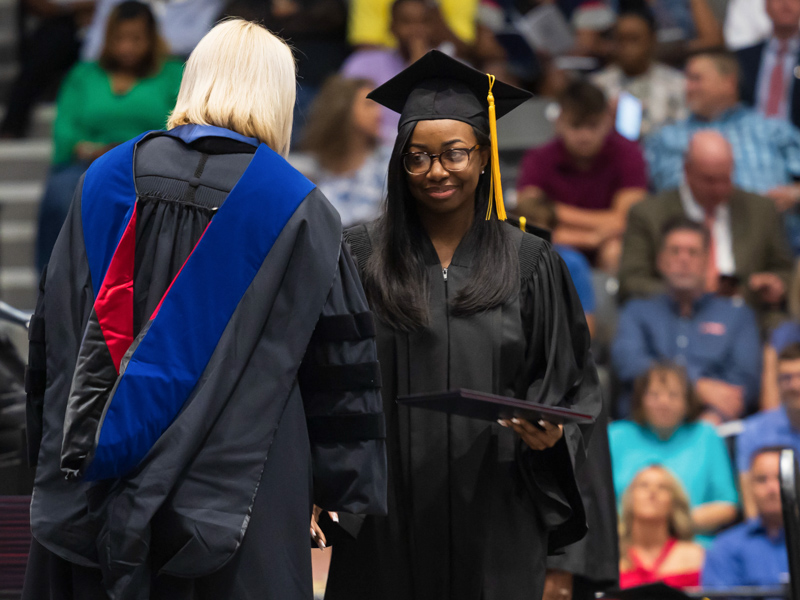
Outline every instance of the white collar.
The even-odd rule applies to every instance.
[[[702,222],[705,220],[705,210],[696,200],[687,182],[682,178],[679,187],[679,193],[682,205],[684,209],[686,216],[695,221]],[[728,204],[724,203],[716,207],[715,214],[715,220],[727,215],[728,211]]]
[[[736,264],[733,249],[733,242],[731,234],[730,213],[730,205],[726,202],[716,207],[714,218],[714,222],[711,228],[715,249],[715,257],[719,274],[735,274]],[[702,206],[696,201],[691,190],[686,182],[682,180],[679,187],[680,200],[686,216],[690,219],[701,224],[705,222],[705,212]]]

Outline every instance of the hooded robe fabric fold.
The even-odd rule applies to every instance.
[[[267,146],[259,147],[252,162],[202,236],[134,345],[133,334],[133,284],[137,194],[130,165],[138,137],[96,161],[86,174],[81,205],[85,231],[110,231],[113,235],[89,237],[86,250],[96,296],[93,311],[79,355],[66,412],[61,469],[69,476],[85,475],[88,480],[122,477],[132,470],[176,417],[201,375],[232,314],[289,218],[314,186]],[[274,192],[264,196],[265,188]]]
[[[70,586],[70,565],[101,568],[104,592],[113,600],[147,600],[162,577],[202,579],[202,586],[229,600],[258,597],[307,598],[311,591],[308,525],[312,501],[327,510],[382,514],[386,504],[386,457],[373,327],[352,258],[342,250],[341,224],[335,210],[315,187],[303,197],[285,197],[287,184],[306,181],[263,146],[255,153],[209,154],[208,145],[153,134],[111,151],[103,178],[81,182],[42,283],[33,330],[28,409],[32,433],[30,455],[38,460],[31,510],[31,532],[58,569],[39,563],[29,581],[48,580],[50,590]],[[143,432],[151,414],[135,412],[146,391],[161,399],[159,385],[133,387],[131,396],[121,397],[122,381],[132,374],[141,350],[142,368],[161,369],[163,376],[192,382],[187,398],[169,398],[176,414],[158,425],[167,429],[149,439],[141,458],[136,458],[138,428],[125,433],[122,454],[108,453],[99,476],[135,465],[125,476],[92,483],[80,478],[65,480],[60,456],[77,456],[99,439],[113,417],[111,406],[122,399]],[[265,251],[258,223],[239,224],[206,260],[197,260],[213,229],[237,200],[233,183],[217,184],[232,167],[245,189],[249,177],[255,178],[259,204],[277,234],[265,256],[232,264],[223,246],[238,244],[237,236]],[[114,336],[102,315],[128,305],[126,284],[107,287],[125,301],[98,306],[102,281],[111,281],[115,259],[126,266],[124,236],[133,219],[134,204],[137,212],[135,281],[137,286],[133,330],[123,319]],[[231,292],[227,270],[248,274],[234,306],[207,347],[187,348],[185,341],[199,342],[211,327],[213,299]],[[84,415],[73,412],[71,429],[63,430],[68,401],[81,397],[104,407],[100,420],[80,422]],[[136,201],[115,192],[132,172],[136,184],[150,182]],[[283,225],[268,208],[273,203],[297,204]],[[190,235],[179,227],[185,214],[201,215],[192,222],[211,221]],[[193,352],[192,365],[203,363],[198,377],[173,372]],[[320,390],[316,380],[317,373],[338,377],[337,390]],[[131,332],[137,337],[120,361],[121,376],[117,373],[118,339],[129,341]],[[96,204],[90,196],[97,191],[128,202]],[[163,347],[145,351],[148,339],[159,340]],[[210,176],[196,174],[208,159]],[[147,373],[130,379],[150,384]],[[165,337],[155,337],[163,318]],[[191,303],[182,294],[200,294]]]

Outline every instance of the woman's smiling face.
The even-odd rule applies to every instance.
[[[488,162],[488,148],[480,147],[471,152],[465,168],[457,171],[449,171],[444,168],[440,159],[433,160],[429,172],[422,174],[406,174],[410,192],[416,201],[420,210],[432,213],[442,214],[474,209],[475,194],[481,172]],[[405,152],[424,152],[430,155],[438,155],[450,149],[470,149],[478,144],[473,128],[469,124],[459,121],[447,119],[418,121]]]

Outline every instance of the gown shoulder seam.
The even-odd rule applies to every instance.
[[[346,229],[343,234],[344,240],[350,247],[352,253],[355,257],[358,265],[358,268],[361,273],[365,272],[367,262],[372,252],[372,245],[368,230],[366,225],[362,224]]]
[[[545,241],[532,234],[523,234],[520,241],[519,250],[520,278],[523,283],[528,281],[534,278],[538,269],[538,265],[544,250],[547,245]]]

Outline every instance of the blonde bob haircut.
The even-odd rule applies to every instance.
[[[291,49],[284,41],[260,25],[240,19],[231,19],[218,24],[205,35],[191,54],[185,67],[176,105],[167,123],[168,129],[187,124],[210,125],[226,128],[248,137],[255,138],[283,156],[287,156],[289,151],[296,91],[296,68]]]
[[[667,524],[670,537],[683,541],[689,541],[693,539],[694,535],[689,499],[682,485],[672,472],[663,466],[655,464],[641,469],[633,479],[623,495],[621,505],[621,514],[619,522],[620,557],[626,557],[631,543],[631,536],[634,518],[633,511],[633,497],[632,490],[643,473],[653,470],[658,471],[664,475],[672,497],[672,505]]]

